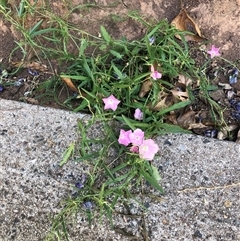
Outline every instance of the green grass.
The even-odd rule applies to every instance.
[[[196,66],[195,60],[191,58],[188,44],[184,39],[184,33],[177,30],[165,21],[151,24],[139,16],[136,12],[132,12],[127,16],[110,15],[116,21],[122,21],[126,18],[130,18],[141,23],[146,28],[146,34],[142,39],[130,41],[125,38],[119,39],[113,39],[103,25],[100,29],[101,36],[93,36],[68,23],[67,16],[60,17],[52,13],[47,7],[32,6],[26,1],[21,1],[21,4],[14,9],[9,6],[6,1],[0,1],[0,12],[22,35],[22,39],[16,43],[16,48],[12,51],[21,50],[23,59],[27,59],[29,52],[33,51],[40,60],[47,59],[51,65],[51,59],[59,59],[58,65],[63,64],[67,66],[64,71],[50,80],[43,82],[39,88],[45,91],[46,95],[53,93],[57,102],[56,90],[62,78],[69,78],[78,90],[76,94],[80,104],[72,111],[90,113],[91,117],[88,121],[82,120],[78,123],[81,139],[71,144],[64,154],[60,165],[64,165],[70,158],[89,167],[85,174],[86,179],[81,188],[75,188],[76,195],[63,202],[63,210],[52,219],[52,228],[45,240],[55,240],[68,239],[68,221],[78,212],[85,213],[90,223],[94,218],[102,218],[107,216],[111,222],[115,205],[124,200],[132,198],[144,188],[145,181],[149,183],[163,195],[164,191],[159,183],[160,176],[153,163],[140,158],[138,154],[130,152],[128,148],[118,143],[119,132],[120,128],[133,131],[139,128],[144,131],[146,138],[152,138],[157,135],[180,132],[185,133],[191,132],[175,125],[169,124],[167,115],[182,112],[185,107],[195,104],[197,100],[190,86],[186,86],[186,92],[190,96],[184,100],[171,96],[171,91],[175,86],[179,75],[181,74],[199,82],[198,88],[201,96],[205,99],[211,110],[212,117],[218,128],[226,126],[223,117],[221,107],[209,97],[209,90],[213,87],[205,73],[210,60],[206,54],[206,64],[202,66]],[[116,111],[104,110],[103,99],[113,94],[121,102]],[[104,135],[100,137],[89,137],[89,131],[100,121]],[[162,93],[171,97],[171,105],[162,106],[156,111],[156,105],[161,102]],[[162,74],[162,78],[155,80],[151,79],[150,65],[152,65]],[[40,18],[30,27],[26,28],[26,18],[29,14]],[[134,112],[138,107],[143,113],[143,120],[134,120]],[[141,89],[146,81],[150,81],[151,87],[147,90],[145,95],[141,95]],[[74,56],[68,48],[70,43],[74,45],[77,52]],[[71,96],[64,103],[71,108],[71,100],[76,97]],[[108,156],[111,151],[117,153],[114,161]],[[82,5],[77,8],[86,9],[97,6]],[[83,206],[87,202],[91,202],[93,207],[89,209]],[[176,34],[182,36],[182,41],[175,39]],[[48,22],[48,27],[44,27],[44,19]],[[153,44],[149,41],[153,36],[155,40]],[[114,124],[112,120],[117,121],[119,125]]]

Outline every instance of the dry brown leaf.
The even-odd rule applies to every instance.
[[[29,97],[24,97],[24,100],[28,103],[35,105],[39,105],[39,101],[33,98]]]
[[[201,129],[208,128],[208,126],[207,126],[202,123],[193,123],[189,125],[188,129]]]
[[[184,36],[186,41],[201,41],[205,40],[201,35],[200,29],[190,16],[188,15],[185,9],[182,9],[179,14],[175,17],[171,23],[176,29],[183,31],[187,31],[193,33],[191,34],[187,34],[187,32]],[[176,34],[175,37],[181,40],[181,39],[180,35]]]
[[[142,85],[139,93],[139,97],[142,98],[151,90],[152,86],[152,81],[148,79],[149,80],[144,81]]]
[[[195,124],[196,121],[195,118],[196,113],[194,111],[190,110],[189,111],[185,113],[179,117],[177,119],[177,124],[181,127],[187,129],[188,129],[190,125]]]
[[[169,122],[175,125],[178,125],[177,120],[176,113],[173,112],[165,116],[165,119]]]
[[[237,134],[237,138],[236,143],[240,143],[240,129]]]
[[[184,84],[186,86],[191,85],[193,81],[191,81],[193,80],[181,74],[179,74],[178,77],[178,82]]]
[[[231,85],[227,83],[223,83],[219,82],[218,85],[222,87],[223,87],[224,90],[231,90],[232,89]]]
[[[76,92],[79,92],[75,85],[73,83],[70,78],[64,77],[61,76],[61,78],[67,85],[70,89]]]
[[[179,83],[176,83],[175,87],[171,89],[171,92],[173,96],[174,100],[175,103],[180,101],[184,101],[188,99],[189,98],[188,93],[186,90],[186,85],[182,83],[178,82]]]
[[[41,63],[32,61],[33,62],[27,62],[20,61],[16,62],[11,62],[10,65],[14,67],[28,68],[43,72],[47,71],[47,66]]]
[[[228,136],[230,131],[232,131],[238,128],[239,126],[235,124],[231,125],[229,125],[229,126],[222,129],[218,132],[217,139],[222,140],[226,139]]]
[[[161,110],[165,108],[167,108],[175,103],[173,101],[172,95],[165,92],[160,92],[158,96],[158,103],[153,107],[152,108],[150,107],[152,110],[157,111]]]
[[[174,88],[174,89],[171,90],[171,92],[176,99],[177,97],[177,99],[182,101],[186,101],[189,97],[187,92],[180,91]]]
[[[166,101],[167,97],[165,97],[157,103],[152,109],[152,110],[157,111],[161,110],[168,107],[166,104]]]

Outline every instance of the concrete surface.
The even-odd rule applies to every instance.
[[[175,241],[185,240],[230,241],[240,241],[240,145],[230,142],[219,141],[198,136],[177,134],[161,136],[156,138],[161,150],[154,162],[161,172],[162,178],[161,183],[167,193],[163,196],[152,190],[144,196],[138,197],[147,204],[149,212],[142,215],[138,204],[132,200],[130,204],[132,216],[114,215],[114,225],[117,230],[124,230],[133,235],[128,237],[111,230],[108,222],[104,219],[101,225],[97,219],[89,228],[86,217],[78,215],[77,220],[72,228],[69,240],[76,241],[107,241],[124,240]],[[80,163],[70,162],[61,168],[58,164],[66,147],[77,138],[77,119],[84,116],[80,114],[76,114],[61,110],[53,109],[0,99],[0,237],[0,241],[42,241],[50,227],[50,218],[60,211],[59,202],[72,193],[72,186],[85,167]],[[119,211],[124,211],[123,207],[118,206]],[[148,234],[143,237],[143,231]],[[143,223],[146,230],[142,230]]]

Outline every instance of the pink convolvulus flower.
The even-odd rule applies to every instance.
[[[143,118],[143,112],[138,108],[135,110],[134,117],[136,120],[142,120]]]
[[[112,109],[114,112],[117,108],[119,106],[117,105],[121,102],[117,99],[112,95],[111,94],[108,98],[104,98],[102,99],[105,105],[104,108],[104,110],[108,109]]]
[[[129,138],[131,142],[134,146],[140,146],[142,144],[144,137],[144,133],[141,129],[137,129],[135,130],[131,133],[129,134]]]
[[[213,45],[212,44],[211,50],[210,50],[206,53],[210,54],[211,58],[215,57],[216,56],[220,56],[219,50],[221,49],[219,48],[217,48]]]
[[[162,76],[162,74],[155,70],[153,65],[151,65],[151,75],[150,76],[155,80],[160,79]]]
[[[158,152],[159,148],[157,144],[151,139],[147,139],[145,140],[144,140],[142,144],[139,147],[139,154],[140,158],[147,160],[153,160],[155,154]]]
[[[122,129],[121,128],[120,133],[118,140],[119,144],[121,144],[125,146],[128,146],[131,142],[129,138],[129,134],[133,132],[130,130],[126,131]]]

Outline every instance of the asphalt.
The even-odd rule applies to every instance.
[[[195,135],[171,134],[155,138],[161,150],[152,163],[159,168],[162,177],[161,184],[165,190],[165,195],[160,195],[155,190],[150,190],[146,195],[136,197],[146,204],[149,210],[142,215],[140,205],[135,200],[129,200],[132,215],[115,214],[113,223],[116,230],[112,230],[106,218],[101,221],[95,220],[90,227],[85,216],[78,214],[72,223],[69,241],[90,241],[94,240],[103,241],[127,240],[172,241],[188,240],[225,241],[240,241],[240,145],[232,142],[220,141]],[[59,166],[63,153],[69,145],[82,135],[79,133],[77,123],[79,119],[87,119],[91,117],[66,111],[31,105],[23,103],[0,99],[0,237],[0,241],[36,241],[43,240],[51,226],[51,218],[61,211],[59,203],[71,194],[77,177],[85,170],[84,164],[71,161],[62,167]],[[91,131],[102,135],[101,124]],[[124,211],[124,207],[118,206],[119,211]]]

